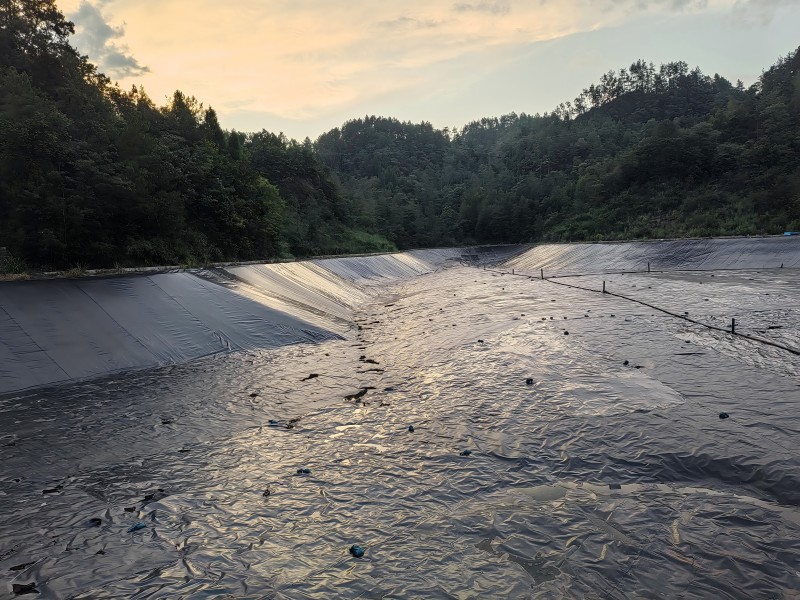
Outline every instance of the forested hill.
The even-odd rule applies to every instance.
[[[574,100],[543,116],[514,114],[472,122],[459,131],[437,131],[428,124],[413,124],[372,117],[352,121],[321,136],[315,147],[320,160],[339,174],[342,185],[357,206],[361,227],[382,233],[402,247],[479,242],[567,241],[687,236],[771,234],[800,229],[800,48],[764,72],[756,84],[747,89],[716,75],[711,78],[679,61],[656,67],[641,60],[617,72],[609,72]]]
[[[310,142],[303,144],[266,132],[246,135],[221,130],[215,111],[178,91],[167,106],[157,107],[142,90],[122,91],[68,44],[73,29],[51,0],[12,0],[0,2],[0,247],[7,247],[16,260],[4,262],[0,269],[21,270],[24,262],[35,268],[145,265],[150,264],[199,264],[210,261],[394,249],[387,240],[353,229],[354,215],[349,203],[323,165],[316,159]]]
[[[0,257],[0,272],[25,268],[102,267],[159,264],[200,264],[211,261],[362,252],[480,242],[612,239],[655,236],[776,233],[800,227],[800,50],[780,60],[748,89],[673,62],[658,68],[639,60],[627,69],[606,74],[574,100],[543,116],[510,115],[473,122],[457,132],[377,117],[354,120],[303,144],[265,131],[249,134],[222,130],[214,110],[178,91],[166,106],[157,107],[140,88],[123,92],[69,45],[73,27],[50,0],[11,0],[0,3],[0,247],[7,247],[13,258]]]

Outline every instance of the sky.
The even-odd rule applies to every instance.
[[[459,127],[479,118],[510,113],[543,113],[576,96],[609,69],[619,69],[641,58],[657,64],[681,59],[705,72],[752,84],[764,69],[800,45],[800,0],[238,0],[228,3],[211,0],[56,0],[60,8],[77,27],[72,43],[122,87],[142,86],[156,103],[162,106],[177,88],[216,110],[224,129],[282,132],[298,140],[316,137],[348,120],[372,114],[413,121],[427,121],[438,127]]]

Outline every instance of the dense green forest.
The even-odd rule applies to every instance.
[[[718,76],[709,77],[679,61],[656,67],[641,60],[618,72],[609,72],[570,103],[563,104],[547,115],[512,114],[471,123],[459,131],[438,131],[429,125],[372,117],[351,121],[321,136],[315,147],[320,160],[339,175],[344,191],[356,203],[359,227],[379,232],[402,247],[481,242],[573,241],[659,237],[762,234],[800,228],[800,48],[763,73],[759,81],[748,89]]]
[[[0,269],[128,266],[154,264],[199,264],[218,261],[380,251],[411,247],[498,242],[565,241],[694,235],[778,233],[800,227],[800,49],[779,60],[749,89],[677,62],[657,67],[643,61],[604,76],[573,100],[544,115],[514,114],[472,122],[458,132],[376,116],[355,120],[302,144],[265,131],[250,134],[222,130],[214,110],[178,90],[166,106],[157,107],[141,89],[121,90],[69,44],[73,29],[51,0],[1,0],[0,5],[0,247],[7,247],[13,258],[2,258]]]

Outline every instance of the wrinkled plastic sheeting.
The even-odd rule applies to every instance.
[[[267,348],[333,338],[334,334],[187,273],[90,280],[58,280],[6,283],[0,286],[0,393],[127,370],[182,362],[220,352],[241,349]]]
[[[525,253],[506,262],[504,267],[535,271],[543,268],[546,275],[582,274],[615,271],[646,271],[649,263],[652,270],[707,270],[777,268],[783,264],[785,268],[800,268],[800,238],[782,238],[717,239],[668,240],[624,243],[572,244],[548,244],[536,246]]]

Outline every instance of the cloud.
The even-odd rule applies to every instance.
[[[774,18],[776,13],[780,8],[787,7],[795,7],[797,4],[797,0],[736,0],[733,9],[733,13],[736,18],[747,23],[751,23],[757,21],[764,25],[769,24]]]
[[[606,0],[605,4],[611,7],[615,6],[628,7],[644,11],[656,8],[664,8],[675,11],[701,10],[708,7],[709,0]],[[587,0],[590,3],[594,0]]]
[[[239,0],[230,3],[217,0],[56,0],[78,24],[81,51],[86,53],[111,75],[126,77],[139,74],[136,84],[144,87],[156,103],[163,103],[177,88],[216,108],[221,118],[230,114],[271,115],[285,123],[321,123],[331,115],[357,114],[394,106],[421,106],[447,94],[466,105],[472,100],[457,94],[512,61],[534,45],[583,32],[595,32],[653,18],[659,22],[705,15],[723,20],[741,0],[453,0],[403,0],[399,2],[376,2],[372,0]],[[764,10],[784,0],[748,0]],[[678,59],[684,40],[676,37],[675,46]],[[643,53],[634,46],[629,51],[633,58]],[[603,47],[586,52],[603,56]]]
[[[453,5],[453,10],[458,13],[475,12],[482,12],[497,15],[506,15],[510,13],[511,9],[511,5],[510,0],[494,0],[496,1],[480,0],[482,1],[471,3],[463,2],[457,3]]]
[[[88,55],[92,61],[96,63],[100,70],[113,77],[122,78],[137,77],[150,72],[149,68],[140,64],[130,53],[128,46],[114,41],[122,38],[125,34],[124,26],[115,27],[109,24],[100,9],[108,0],[100,0],[96,5],[84,0],[75,12],[68,15],[76,26],[76,33],[73,41],[80,51]]]
[[[383,28],[391,30],[403,30],[426,29],[432,29],[440,26],[441,22],[430,19],[424,20],[420,20],[415,18],[404,16],[389,20],[381,21],[377,24]]]

